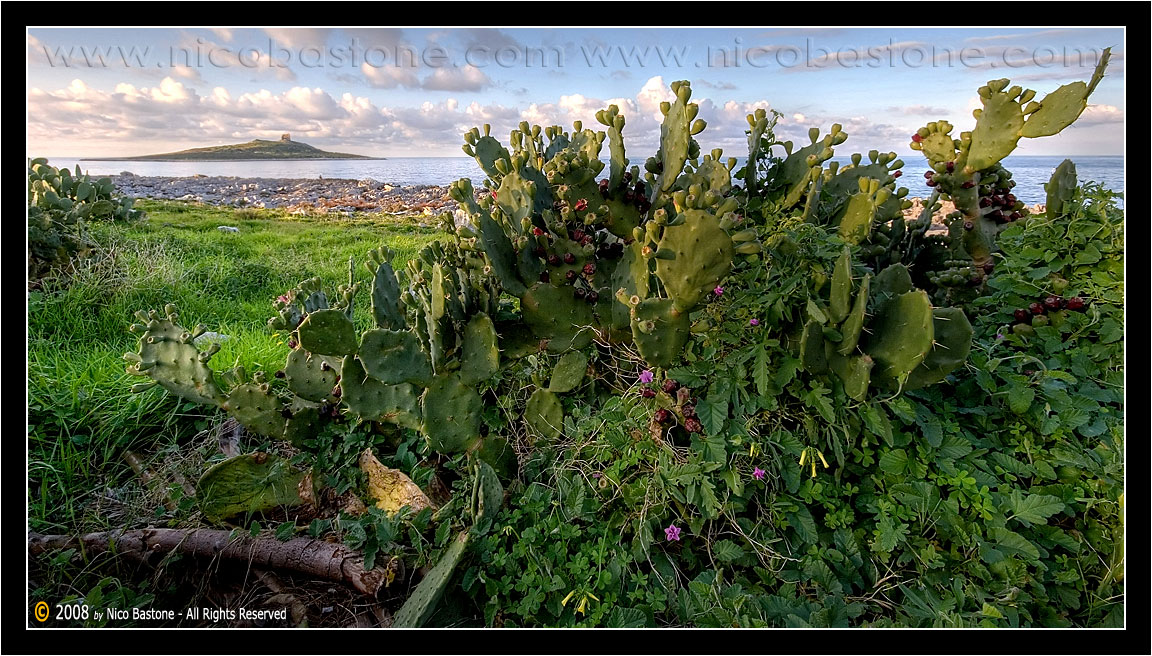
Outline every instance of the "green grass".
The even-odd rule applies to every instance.
[[[319,276],[332,288],[347,281],[349,257],[356,258],[356,278],[367,283],[371,277],[363,264],[369,250],[386,244],[396,251],[398,268],[439,233],[401,219],[301,219],[273,210],[229,210],[177,203],[143,202],[148,220],[131,225],[98,224],[92,235],[100,247],[99,256],[81,264],[67,280],[47,280],[40,290],[28,294],[28,449],[29,529],[44,533],[74,533],[107,529],[114,523],[101,500],[111,491],[138,484],[121,455],[126,448],[148,454],[184,443],[216,415],[213,409],[186,403],[158,388],[136,395],[128,389],[139,380],[124,373],[123,353],[135,350],[137,337],[128,331],[135,310],[161,309],[167,303],[175,304],[185,325],[205,324],[208,329],[231,336],[211,362],[218,371],[238,364],[271,372],[281,367],[289,349],[265,325],[274,312],[273,301],[303,279]],[[358,297],[357,322],[365,330],[370,324],[368,294],[363,289]],[[219,225],[240,227],[239,235],[216,230]]]

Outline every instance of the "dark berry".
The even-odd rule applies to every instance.
[[[966,181],[960,186],[964,189],[970,189],[974,187],[975,183],[971,181]]]
[[[539,277],[540,282],[546,283],[550,282],[550,275],[548,271],[543,271]]]
[[[1004,196],[1006,203],[1014,205],[1017,201],[1017,197],[1010,193],[1009,193]]]
[[[1016,309],[1013,314],[1014,318],[1017,322],[1024,323],[1029,323],[1030,315],[1028,311],[1024,309]]]
[[[598,302],[599,296],[596,291],[592,291],[587,294],[586,301],[591,304],[595,304]]]
[[[546,253],[545,249],[542,247],[537,247],[533,250],[533,254],[538,257],[544,257]]]
[[[662,387],[663,391],[670,394],[674,392],[679,388],[679,384],[676,380],[672,379],[667,379],[663,382]]]
[[[287,344],[292,349],[296,348],[298,344],[296,340],[292,339],[290,339]]]
[[[993,211],[986,215],[988,219],[1001,223],[1004,221],[1005,217],[1001,210],[998,209]]]
[[[697,418],[693,417],[686,419],[684,426],[686,430],[690,433],[703,433],[702,424]]]
[[[645,387],[640,390],[640,395],[644,398],[653,398],[656,394],[655,390],[648,387]]]
[[[629,171],[625,171],[623,175],[623,180],[627,183],[632,181],[633,177],[632,173]]]
[[[586,246],[592,242],[592,240],[591,236],[585,235],[581,241],[580,239],[580,243],[582,246]]]
[[[571,239],[578,242],[583,240],[585,233],[581,230],[576,230],[571,233]]]
[[[332,392],[332,396],[339,397],[341,396],[342,392],[341,387],[338,385],[333,388]]]
[[[565,253],[563,257],[564,263],[569,264],[573,264],[576,260],[575,254],[569,253]]]
[[[274,376],[281,379],[285,378],[286,374],[283,370],[279,370],[275,372]]]
[[[630,190],[625,192],[624,197],[624,201],[627,203],[633,203],[635,200],[635,193]]]
[[[607,191],[609,184],[609,179],[602,179],[598,184],[599,188],[603,191]]]
[[[660,424],[664,424],[668,422],[671,417],[671,413],[665,409],[658,409],[654,415],[655,421]]]
[[[581,299],[585,298],[587,291],[582,288],[576,288],[574,291],[574,295],[576,299]]]
[[[993,272],[995,265],[994,261],[990,260],[985,262],[983,266],[985,273],[990,274]]]
[[[893,177],[894,179],[898,178],[902,176],[902,171],[897,171],[893,172]]]
[[[1009,221],[1014,221],[1018,220],[1022,218],[1022,214],[1017,211],[1013,211],[1009,216]]]
[[[982,197],[979,202],[979,206],[982,208],[986,208],[992,206],[992,200],[988,197]]]
[[[1083,311],[1085,308],[1085,302],[1082,298],[1078,297],[1072,297],[1067,299],[1066,304],[1066,308],[1073,311]]]
[[[695,405],[687,403],[682,406],[682,411],[683,415],[687,418],[696,416]]]
[[[926,185],[930,187],[934,187],[938,184],[935,180],[931,179],[930,179],[926,181]]]
[[[1039,315],[1045,313],[1045,308],[1040,302],[1034,302],[1029,305],[1029,309],[1033,315]]]
[[[595,274],[596,268],[594,263],[590,262],[585,264],[583,268],[583,274],[590,276]]]
[[[1049,296],[1043,301],[1045,308],[1051,311],[1055,311],[1061,309],[1062,305],[1062,300],[1060,297],[1052,295],[1054,296]]]
[[[966,230],[970,230],[974,229],[974,224],[970,221],[966,221],[963,225],[964,229]]]
[[[569,270],[565,272],[565,276],[566,280],[570,283],[576,279],[577,275],[574,270]]]
[[[921,142],[923,138],[917,133],[916,133],[912,135],[912,141],[917,143]]]
[[[549,254],[547,258],[548,263],[553,266],[558,266],[561,262],[560,258],[554,254]]]
[[[541,228],[537,227],[533,227],[532,231],[535,236],[541,236],[545,233],[544,232]]]
[[[951,173],[954,171],[955,167],[955,163],[954,161],[950,161],[946,163],[946,168],[947,172]]]
[[[929,170],[924,173],[924,178],[930,180],[935,174],[935,172],[931,170]]]

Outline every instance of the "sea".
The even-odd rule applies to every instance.
[[[467,157],[404,157],[379,160],[275,160],[218,162],[86,161],[75,158],[50,158],[49,163],[56,167],[80,168],[94,176],[111,175],[126,171],[143,176],[187,177],[195,175],[270,178],[319,178],[369,179],[396,185],[446,185],[458,179],[468,177],[478,186],[486,178],[475,161]],[[1012,192],[1027,204],[1044,203],[1046,195],[1042,185],[1048,181],[1053,171],[1065,158],[1057,156],[1015,156],[1004,159],[1003,165],[1012,172],[1017,185]],[[1080,182],[1093,181],[1120,194],[1124,191],[1124,158],[1120,156],[1073,157]],[[925,183],[923,172],[928,169],[921,155],[911,154],[901,158],[907,163],[898,184],[908,188],[910,197],[928,197],[932,191]],[[848,157],[835,157],[843,165],[850,161]],[[743,166],[745,159],[739,159],[737,169]]]

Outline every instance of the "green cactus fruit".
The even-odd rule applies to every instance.
[[[677,310],[672,299],[650,298],[642,301],[633,309],[631,320],[633,340],[640,354],[649,364],[660,367],[668,367],[678,363],[683,349],[690,335],[690,322],[688,313]]]
[[[805,370],[814,374],[822,374],[828,370],[828,365],[823,328],[819,322],[813,319],[808,321],[803,328],[800,340],[800,357],[801,363]]]
[[[410,331],[396,331],[384,329],[374,329],[365,332],[362,336],[358,354],[364,368],[369,375],[381,382],[392,385],[406,382],[421,386],[429,385],[433,374],[428,356],[421,348],[418,337]]]
[[[480,422],[483,405],[479,394],[471,387],[464,385],[455,374],[442,374],[437,376],[423,394],[421,407],[423,416],[421,431],[426,437],[431,448],[438,453],[449,454],[461,452],[473,446],[480,437]]]
[[[556,394],[544,389],[537,389],[531,396],[526,405],[524,417],[529,427],[538,435],[551,439],[558,439],[562,433],[564,416],[562,404]]]
[[[242,383],[231,389],[222,407],[247,429],[257,434],[276,439],[284,439],[285,419],[282,413],[284,406],[278,397],[272,392],[267,384],[253,383]]]
[[[683,224],[666,226],[658,248],[674,252],[675,258],[670,260],[656,259],[656,273],[679,311],[689,311],[708,295],[731,270],[734,253],[733,241],[722,228],[716,217],[704,210],[688,210],[678,215],[683,218]]]
[[[588,363],[588,356],[581,351],[572,351],[561,357],[554,367],[549,384],[548,390],[555,393],[564,393],[575,389],[584,379]]]
[[[903,264],[893,264],[884,269],[872,280],[870,289],[871,303],[873,314],[882,314],[890,300],[912,290],[913,285],[909,271]]]
[[[507,439],[499,436],[489,435],[483,439],[479,449],[475,453],[476,457],[488,463],[496,472],[500,476],[507,479],[515,477],[517,473],[518,463],[515,451]]]
[[[395,272],[391,264],[394,252],[386,246],[371,251],[369,255],[371,262],[364,263],[373,275],[373,282],[371,294],[373,316],[377,326],[384,329],[403,330],[406,325],[404,310],[400,302],[400,292]]]
[[[837,353],[833,353],[828,362],[830,368],[842,381],[849,397],[858,401],[864,401],[867,396],[871,371],[874,365],[872,358],[866,354],[854,356],[847,356]]]
[[[848,356],[856,349],[865,321],[866,310],[869,298],[871,275],[866,274],[856,294],[854,305],[846,318],[839,328],[842,338],[837,350],[840,355]]]
[[[830,323],[838,325],[848,316],[852,300],[851,252],[846,246],[834,265],[828,311],[828,316]]]
[[[300,346],[306,350],[320,355],[341,356],[356,352],[358,343],[357,335],[353,323],[342,310],[326,309],[309,313],[298,328]]]
[[[1065,159],[1054,171],[1048,183],[1044,185],[1047,194],[1045,211],[1048,218],[1055,218],[1065,213],[1066,204],[1071,200],[1077,185],[1077,174],[1075,164],[1069,159]]]
[[[473,135],[469,142],[474,151],[472,155],[488,177],[495,181],[501,179],[502,174],[495,163],[500,160],[510,161],[511,157],[509,153],[498,140],[486,134],[481,137],[478,130],[473,128],[472,132],[465,135],[466,140]]]
[[[424,626],[432,616],[452,577],[454,571],[463,556],[470,535],[470,531],[462,531],[452,542],[438,562],[427,574],[393,618],[392,628],[418,628]]]
[[[290,352],[285,363],[284,371],[289,389],[295,394],[310,401],[319,402],[330,399],[339,374],[340,360],[333,357],[312,354],[298,347]]]
[[[319,411],[319,404],[311,402],[299,397],[294,397],[288,407],[290,415],[285,421],[284,438],[294,446],[299,447],[303,446],[304,440],[314,438],[322,427],[323,421]]]
[[[494,324],[487,314],[481,313],[474,316],[466,325],[463,332],[461,363],[459,374],[462,384],[473,385],[490,378],[498,372],[500,367],[498,339]]]
[[[589,304],[574,297],[570,288],[547,283],[537,283],[531,287],[521,299],[521,308],[525,320],[538,338],[548,340],[547,348],[550,352],[559,353],[572,349],[582,349],[592,342],[594,320],[592,308]]]
[[[504,490],[495,469],[482,459],[475,461],[474,469],[473,501],[471,510],[473,518],[472,532],[477,535],[483,535],[487,533],[493,521],[503,504],[504,498]]]
[[[218,385],[213,371],[207,364],[212,356],[219,348],[219,344],[214,344],[202,352],[193,344],[194,337],[204,331],[199,326],[194,334],[176,323],[177,316],[173,305],[165,306],[165,317],[154,311],[147,313],[137,312],[136,316],[143,323],[133,324],[131,330],[140,336],[138,353],[125,353],[124,359],[131,363],[126,369],[127,373],[138,376],[148,376],[170,392],[187,400],[204,404],[221,405],[225,399],[225,395]]]
[[[873,377],[878,383],[889,386],[902,385],[910,373],[921,364],[932,347],[933,339],[933,312],[927,293],[921,290],[915,290],[900,295],[890,300],[882,313],[878,313],[869,326],[870,332],[862,350],[870,355],[875,362],[876,368]]]
[[[973,328],[961,308],[934,308],[933,313],[933,325],[934,345],[923,361],[910,375],[903,389],[908,390],[917,389],[943,381],[947,375],[965,363],[970,350],[973,334]]]
[[[306,499],[312,498],[311,479],[309,473],[294,470],[287,459],[271,454],[259,452],[238,456],[218,463],[205,472],[196,485],[196,498],[199,508],[209,522],[218,523],[238,515],[264,512],[278,507],[303,505]]]

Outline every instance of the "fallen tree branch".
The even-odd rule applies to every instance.
[[[195,557],[245,561],[255,567],[289,570],[348,584],[366,595],[376,596],[386,582],[386,572],[381,568],[365,570],[361,554],[342,545],[309,538],[296,538],[284,542],[271,538],[254,538],[244,534],[233,535],[232,531],[209,529],[141,529],[129,531],[116,530],[79,536],[28,534],[28,555],[38,555],[47,551],[69,548],[80,548],[93,553],[112,552],[119,556],[147,562],[153,554],[165,555],[172,552]]]

